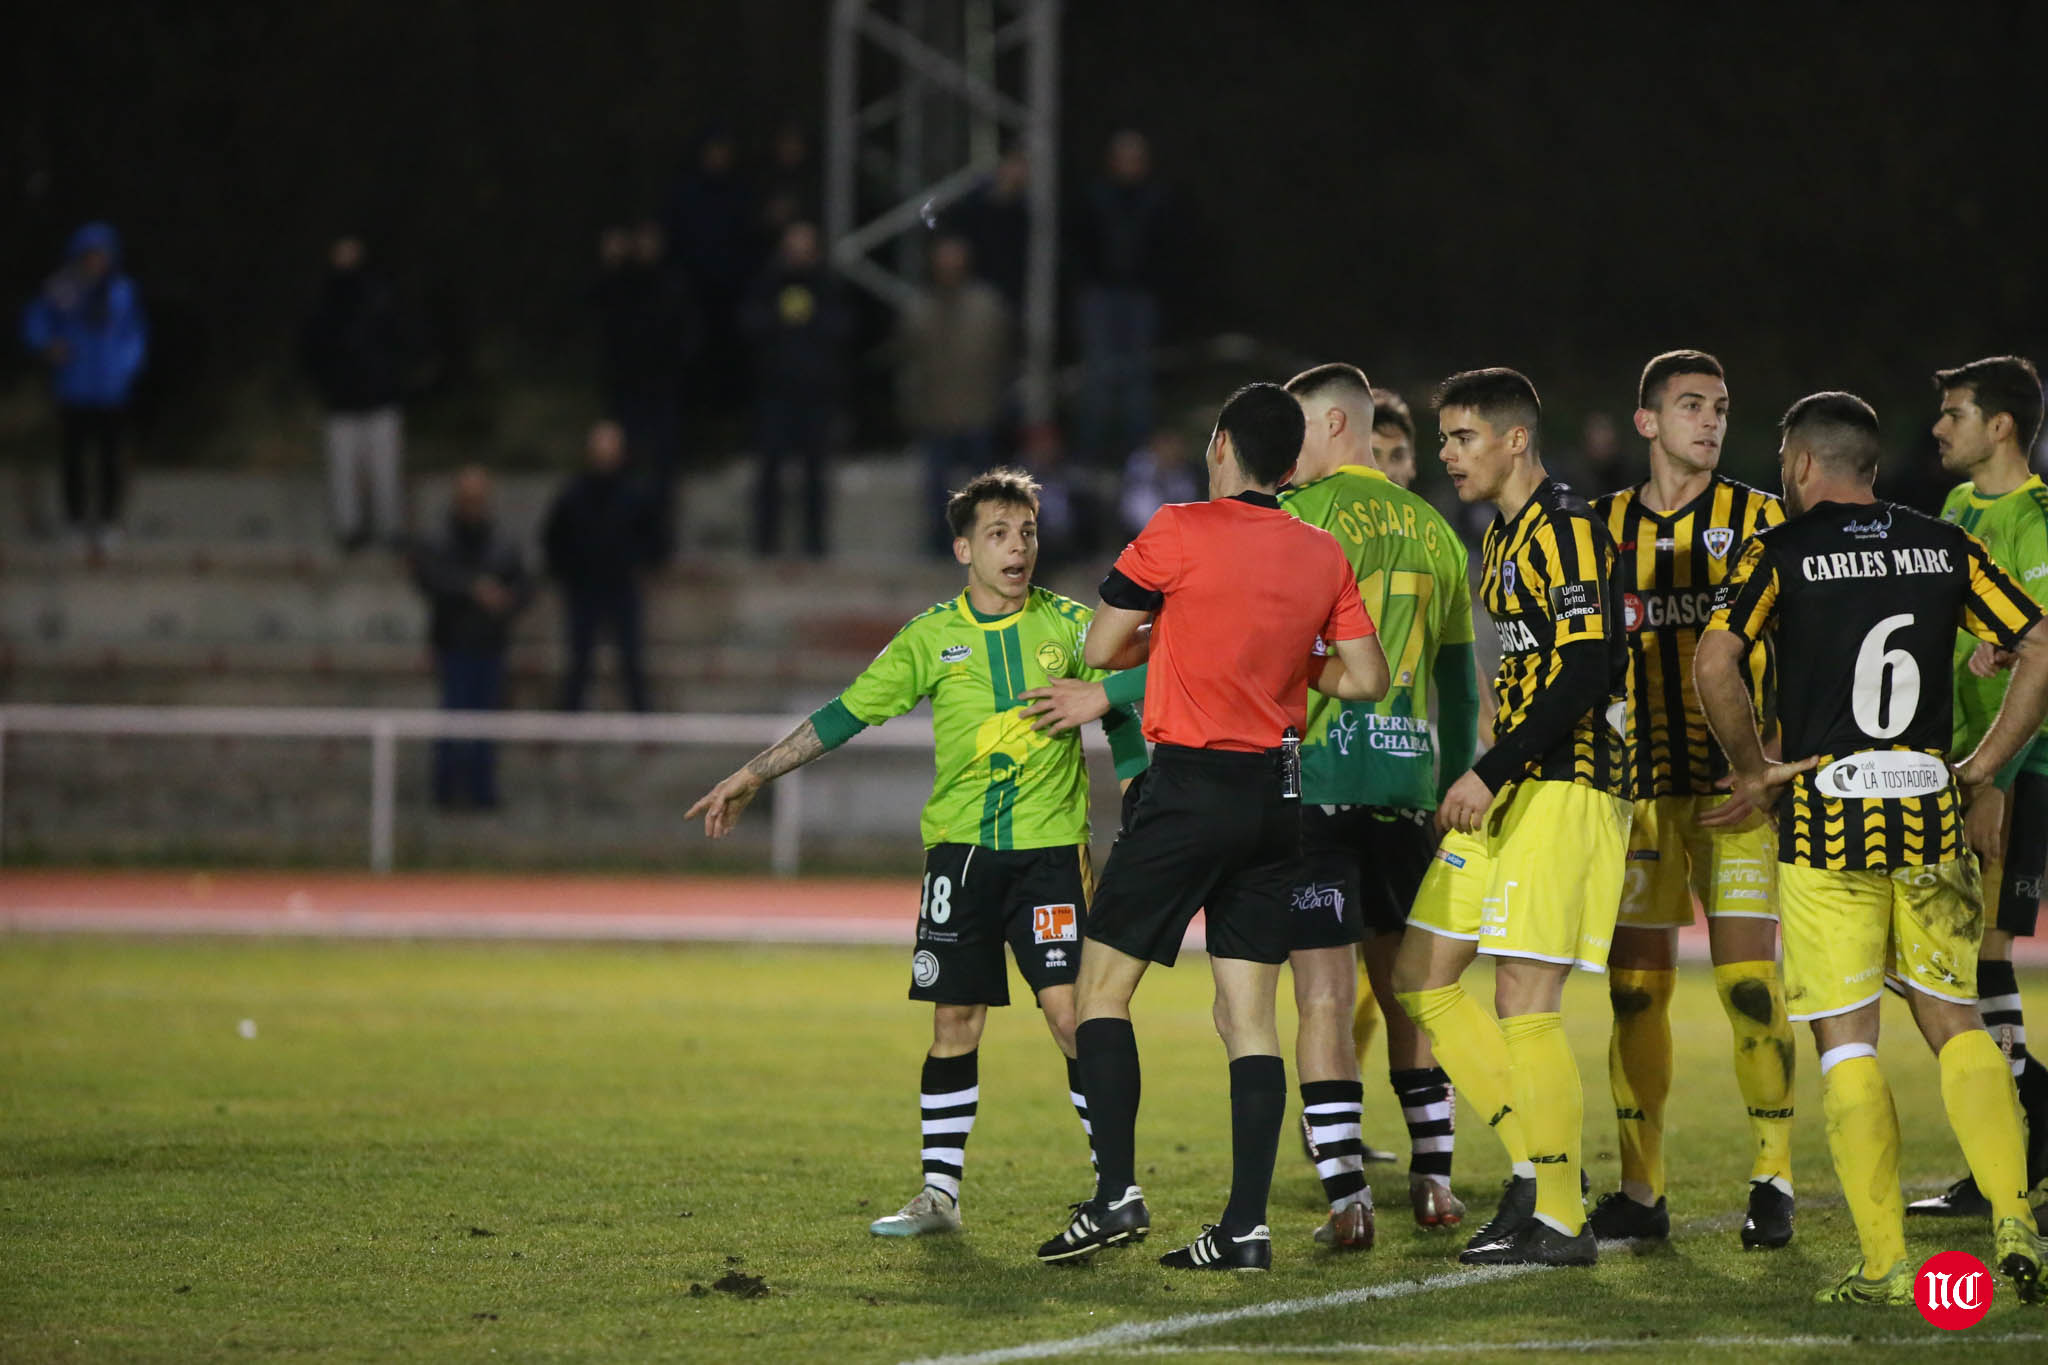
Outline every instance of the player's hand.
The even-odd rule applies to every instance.
[[[743,768],[724,779],[689,808],[685,816],[686,821],[696,819],[701,813],[704,817],[706,835],[713,839],[723,838],[735,827],[740,814],[759,792],[763,783],[751,772]]]
[[[1020,699],[1033,702],[1022,713],[1032,719],[1034,731],[1056,734],[1076,729],[1107,714],[1110,708],[1105,686],[1100,682],[1055,677],[1046,686],[1030,689],[1018,695]]]
[[[1439,834],[1451,830],[1471,833],[1478,829],[1494,797],[1494,792],[1475,772],[1467,770],[1446,792],[1436,812],[1436,827]]]
[[[1994,786],[1986,785],[1965,791],[1964,833],[1967,845],[1983,860],[1990,862],[2003,862],[2005,847],[2006,794]]]
[[[1818,756],[1814,755],[1792,762],[1772,762],[1753,772],[1731,774],[1730,788],[1736,798],[1746,801],[1752,809],[1765,812],[1772,825],[1776,827],[1775,812],[1779,794],[1796,775],[1813,769],[1819,762]]]
[[[1734,791],[1733,774],[1721,778],[1716,785],[1720,790],[1732,793],[1727,800],[1697,817],[1697,824],[1704,828],[1732,828],[1742,825],[1755,815],[1757,808],[1742,795]]]
[[[2001,650],[1989,642],[1979,641],[1967,663],[1970,672],[1979,678],[1990,679],[2000,672],[2009,670],[2016,661],[2017,655],[2015,651]]]

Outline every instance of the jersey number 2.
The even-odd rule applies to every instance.
[[[1907,650],[1885,648],[1891,634],[1914,623],[1914,615],[1907,613],[1890,616],[1877,623],[1864,638],[1855,659],[1852,715],[1859,729],[1875,739],[1890,739],[1906,729],[1917,710],[1921,687],[1920,669],[1916,660]]]

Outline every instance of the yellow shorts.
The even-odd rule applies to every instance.
[[[1915,990],[1960,1004],[1977,1001],[1977,959],[1985,924],[1978,861],[1969,854],[1938,865],[1866,871],[1831,871],[1787,863],[1778,866],[1778,887],[1783,948],[1783,979],[1788,1017],[1798,1021],[1843,1014],[1878,1000],[1888,971]]]
[[[1621,890],[1631,802],[1579,783],[1522,780],[1498,793],[1477,834],[1447,833],[1433,857],[1408,922],[1442,936],[1475,942],[1480,953],[1577,965],[1596,972],[1605,970]]]
[[[1760,813],[1734,829],[1701,828],[1697,819],[1729,798],[1714,796],[1667,796],[1636,802],[1628,846],[1626,878],[1617,923],[1628,928],[1674,928],[1690,925],[1694,920],[1693,899],[1696,895],[1709,917],[1776,919],[1777,834]]]

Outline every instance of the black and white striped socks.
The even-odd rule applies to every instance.
[[[2012,962],[1993,959],[1979,962],[1979,1010],[1987,1030],[2007,1058],[2032,1133],[2048,1129],[2048,1070],[2029,1053],[2021,999]]]
[[[921,1154],[925,1184],[948,1195],[958,1205],[964,1165],[964,1147],[974,1124],[978,1106],[978,1051],[945,1058],[928,1056],[923,1063],[920,1100],[922,1145]]]
[[[1412,1174],[1424,1175],[1448,1186],[1451,1176],[1454,1146],[1455,1098],[1447,1073],[1440,1067],[1390,1070],[1390,1082],[1400,1105],[1410,1139]]]
[[[1078,1117],[1083,1132],[1089,1143],[1091,1168],[1095,1165],[1093,1133],[1089,1117],[1087,1099],[1082,1087],[1078,1059],[1068,1058],[1065,1063],[1069,1090],[1069,1099]]]
[[[1301,1083],[1300,1090],[1317,1172],[1333,1212],[1356,1201],[1365,1189],[1362,1134],[1363,1084],[1355,1081],[1318,1081]]]

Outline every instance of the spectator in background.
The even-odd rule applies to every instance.
[[[1091,498],[1076,485],[1067,466],[1060,428],[1050,423],[1029,425],[1023,433],[1019,461],[1039,485],[1038,541],[1040,566],[1048,570],[1058,569],[1093,553],[1097,546],[1097,519]]]
[[[583,710],[599,636],[608,634],[615,645],[626,703],[636,713],[650,709],[644,659],[644,601],[641,577],[666,557],[661,518],[651,500],[625,476],[626,440],[618,423],[603,420],[593,425],[586,443],[584,468],[567,482],[550,507],[543,534],[548,572],[562,588],[569,660],[560,698],[561,710]]]
[[[736,140],[728,129],[715,127],[701,135],[671,197],[665,221],[670,256],[685,275],[705,321],[705,343],[692,370],[691,396],[702,408],[723,412],[738,410],[748,389],[738,316],[746,289],[757,273],[761,256],[760,220],[753,192],[738,169]]]
[[[443,709],[492,711],[503,707],[507,655],[513,621],[532,599],[532,583],[516,541],[495,528],[491,479],[483,468],[472,464],[457,473],[450,512],[442,535],[418,544],[414,556],[414,578],[430,604],[430,631]],[[441,740],[434,745],[432,799],[441,809],[456,809],[465,804],[488,811],[498,805],[494,743],[483,740]]]
[[[1028,197],[1030,165],[1021,148],[1012,148],[1001,160],[989,178],[961,199],[947,215],[946,230],[968,241],[978,274],[998,290],[1016,318],[1022,315],[1028,264],[1031,221]]]
[[[1000,293],[971,274],[971,251],[965,239],[949,236],[936,239],[931,250],[931,283],[904,312],[898,342],[904,422],[918,443],[925,465],[927,544],[933,554],[951,558],[953,537],[944,512],[951,490],[994,464],[995,433],[1013,378],[1012,323]]]
[[[1072,260],[1080,283],[1079,306],[1083,372],[1082,445],[1089,457],[1102,461],[1143,438],[1153,429],[1152,354],[1160,334],[1161,295],[1169,273],[1171,217],[1166,191],[1153,174],[1149,142],[1142,133],[1124,129],[1110,141],[1105,175],[1089,186],[1082,199],[1074,236]]]
[[[803,547],[814,560],[826,554],[827,457],[839,398],[842,348],[848,332],[847,314],[823,260],[818,230],[810,222],[796,222],[785,229],[775,261],[762,276],[742,307],[742,326],[752,346],[759,423],[754,528],[754,551],[765,556],[778,552],[784,464],[794,458],[803,474]]]
[[[326,409],[325,448],[333,529],[344,551],[353,552],[374,541],[396,545],[404,520],[402,391],[407,360],[403,325],[390,287],[367,267],[365,245],[357,236],[343,236],[330,246],[329,266],[303,336],[303,361]],[[370,495],[365,512],[364,485]]]
[[[1411,489],[1417,477],[1414,422],[1411,410],[1401,395],[1391,389],[1375,387],[1371,390],[1374,407],[1374,423],[1370,439],[1370,448],[1377,466],[1392,482],[1405,489]]]
[[[1611,414],[1597,410],[1588,414],[1583,423],[1580,449],[1574,454],[1566,454],[1552,471],[1555,478],[1567,483],[1579,495],[1588,499],[1643,483],[1649,477],[1646,463],[1624,450],[1620,438],[1620,428]]]
[[[777,239],[790,224],[799,221],[817,221],[820,209],[820,173],[811,155],[809,136],[798,122],[790,119],[779,127],[770,145],[770,157],[763,211],[763,220],[769,240]]]
[[[701,323],[686,281],[667,265],[662,227],[649,218],[628,229],[608,229],[600,239],[600,273],[595,295],[603,335],[605,388],[608,410],[623,430],[627,457],[645,486],[667,532],[673,529],[676,510],[674,503],[682,460],[682,386],[685,368],[701,340]]]
[[[1202,495],[1184,437],[1178,430],[1163,428],[1153,434],[1149,441],[1131,454],[1125,464],[1119,509],[1126,533],[1134,537],[1142,531],[1162,504],[1196,502]]]
[[[26,309],[22,321],[23,342],[49,365],[61,429],[64,512],[71,533],[98,555],[117,539],[124,484],[121,455],[124,421],[133,386],[147,359],[148,328],[138,288],[120,268],[121,243],[114,227],[95,221],[78,228],[67,245],[65,262]]]

